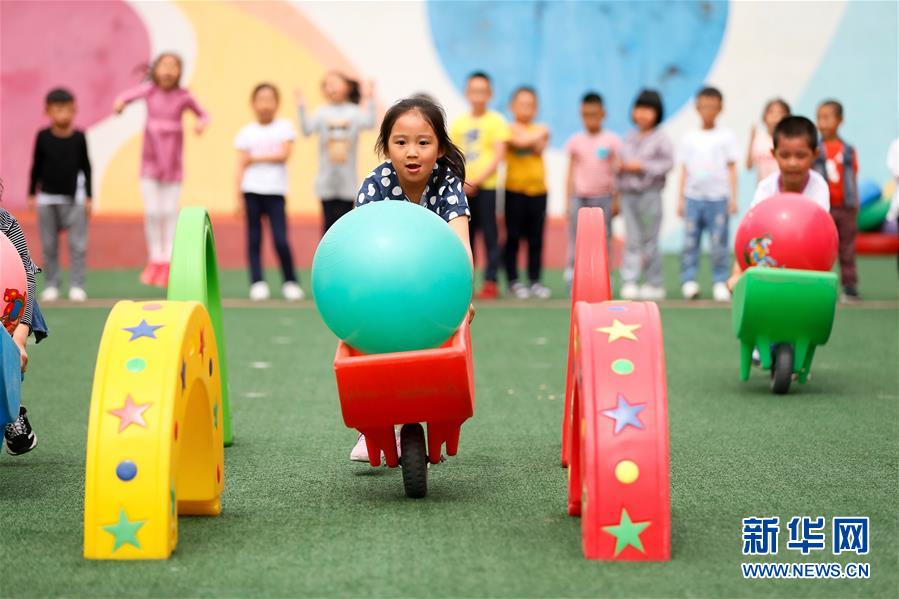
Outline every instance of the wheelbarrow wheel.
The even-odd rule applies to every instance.
[[[773,353],[773,359],[771,375],[771,382],[770,386],[773,393],[778,394],[785,394],[789,391],[792,380],[794,359],[793,348],[790,344],[783,343],[775,346]]]
[[[422,498],[426,496],[427,490],[428,461],[424,430],[420,424],[407,424],[401,428],[401,462],[404,488],[406,495],[410,498]]]

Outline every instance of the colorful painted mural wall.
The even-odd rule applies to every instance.
[[[720,87],[726,99],[721,123],[734,129],[743,148],[767,98],[783,96],[799,114],[812,115],[818,101],[833,96],[845,105],[844,137],[859,148],[862,176],[886,180],[885,151],[898,131],[897,2],[576,2],[524,0],[512,2],[448,2],[126,1],[122,0],[49,2],[6,0],[0,3],[0,173],[6,185],[4,205],[14,211],[24,205],[34,134],[44,123],[42,96],[53,86],[68,86],[78,98],[78,125],[87,130],[95,174],[95,199],[100,215],[139,214],[138,165],[145,108],[133,104],[120,117],[112,114],[113,99],[120,91],[140,81],[143,67],[159,52],[173,49],[186,60],[183,80],[211,115],[211,125],[200,138],[186,128],[184,202],[206,206],[214,213],[230,213],[236,206],[233,139],[239,128],[252,120],[248,96],[256,82],[271,81],[282,90],[280,116],[296,121],[292,90],[301,89],[313,108],[323,102],[318,86],[325,71],[336,68],[363,79],[374,79],[381,109],[404,95],[423,90],[441,99],[451,117],[466,110],[462,90],[467,72],[485,69],[495,80],[495,108],[505,111],[509,92],[523,83],[538,88],[541,117],[554,131],[548,155],[552,214],[562,214],[566,138],[579,127],[579,98],[587,89],[601,92],[607,103],[606,127],[623,135],[629,127],[629,106],[640,87],[652,86],[662,91],[666,106],[665,128],[675,141],[699,124],[690,98],[704,82]],[[316,139],[300,140],[290,161],[289,210],[296,215],[317,215],[319,208],[311,186],[317,164]],[[361,137],[360,176],[374,163],[374,131]],[[680,225],[668,200],[664,229],[668,246],[677,241]],[[748,203],[755,175],[741,174],[741,204]]]

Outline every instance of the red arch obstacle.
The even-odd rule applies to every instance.
[[[666,560],[670,558],[670,497],[667,398],[662,328],[658,308],[653,302],[577,301],[572,314],[565,424],[563,431],[563,457],[567,457],[569,470],[568,514],[582,517],[582,544],[585,558],[611,560]],[[601,209],[583,209],[579,212],[574,294],[579,291],[608,292],[609,284],[606,264],[595,263],[597,251],[587,240],[600,245],[604,254],[604,230]],[[590,281],[578,287],[578,273],[604,277],[604,281]]]

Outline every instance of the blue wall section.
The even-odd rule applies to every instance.
[[[727,22],[728,5],[724,2],[616,2],[612,1],[582,2],[520,0],[512,2],[469,2],[428,0],[428,17],[436,50],[452,82],[463,91],[467,75],[474,70],[485,70],[494,80],[494,108],[505,111],[510,93],[520,85],[533,85],[540,92],[541,119],[553,129],[553,146],[561,146],[569,135],[580,129],[579,98],[588,90],[600,91],[607,103],[607,128],[622,133],[630,128],[630,105],[641,87],[654,87],[664,95],[666,114],[672,114],[693,96],[704,80],[718,52]]]
[[[849,2],[831,43],[795,108],[800,113],[814,118],[817,105],[822,99],[835,98],[844,105],[844,123],[840,135],[859,150],[860,178],[873,178],[883,184],[889,177],[885,162],[887,150],[891,141],[899,134],[899,21],[899,3],[892,1],[874,2]]]

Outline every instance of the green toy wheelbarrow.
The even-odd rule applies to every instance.
[[[753,267],[744,272],[733,290],[732,315],[733,329],[741,344],[740,377],[744,381],[748,380],[752,364],[753,350],[758,347],[760,367],[771,371],[771,391],[777,394],[787,394],[794,376],[801,385],[807,381],[816,347],[828,341],[833,325],[838,290],[837,275],[831,272]]]

